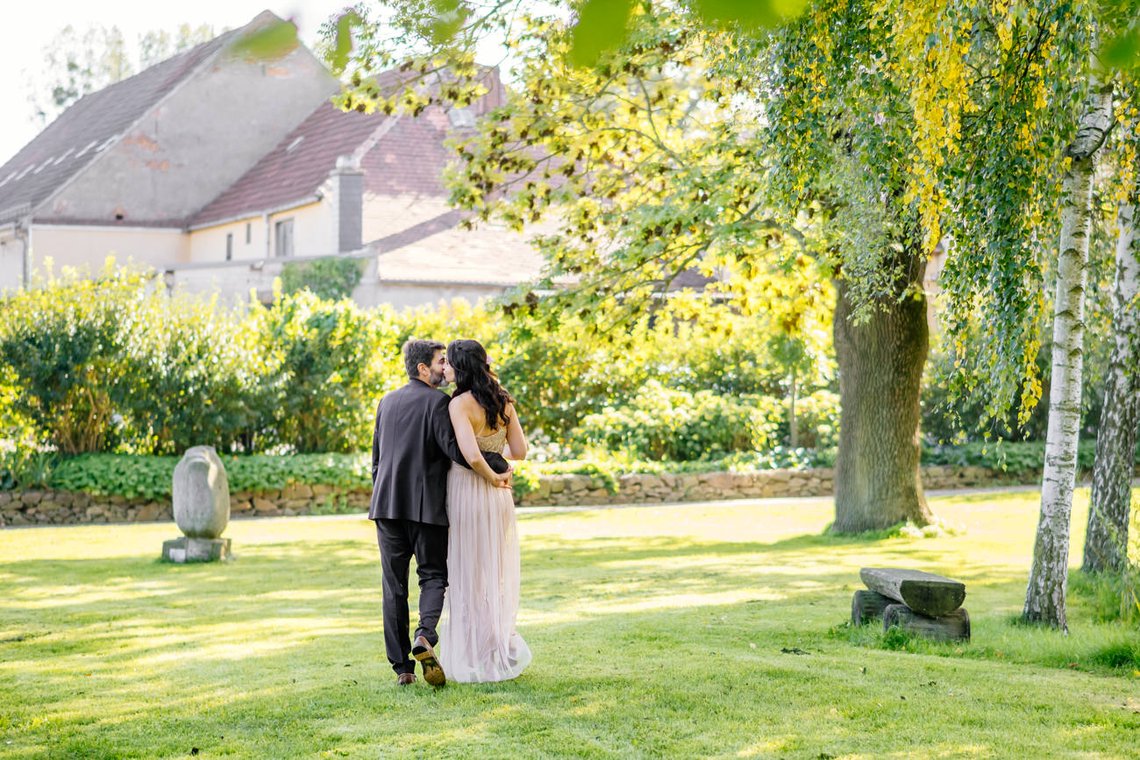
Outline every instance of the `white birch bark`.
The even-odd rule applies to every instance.
[[[1102,84],[1095,74],[1090,76],[1089,89],[1076,136],[1065,152],[1070,161],[1063,180],[1062,220],[1055,292],[1050,403],[1039,522],[1023,618],[1067,630],[1066,601],[1072,498],[1076,473],[1083,361],[1084,303],[1093,181],[1096,156],[1112,124],[1111,84]]]
[[[1138,424],[1140,420],[1140,357],[1137,344],[1140,339],[1140,237],[1136,228],[1140,190],[1140,176],[1135,182],[1120,210],[1113,296],[1113,323],[1114,345],[1106,380],[1104,402],[1098,433],[1089,517],[1084,550],[1083,569],[1088,572],[1122,571],[1127,563],[1127,546],[1131,501],[1131,489]]]

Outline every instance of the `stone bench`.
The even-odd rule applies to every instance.
[[[937,640],[952,641],[967,641],[971,638],[968,611],[961,607],[966,595],[964,583],[941,576],[917,570],[894,568],[862,568],[859,575],[868,589],[855,591],[852,601],[852,625],[862,625],[879,618],[883,620],[884,630],[896,627],[914,634]]]

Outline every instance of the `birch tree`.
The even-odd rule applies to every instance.
[[[1136,229],[1140,189],[1140,164],[1137,160],[1135,141],[1125,141],[1123,150],[1131,155],[1126,167],[1127,192],[1119,210],[1113,293],[1113,347],[1105,384],[1103,408],[1098,431],[1090,508],[1083,557],[1083,569],[1087,572],[1121,571],[1127,566],[1127,543],[1131,506],[1131,485],[1140,413],[1140,355],[1137,344],[1140,340],[1140,231]]]
[[[1081,377],[1083,365],[1084,304],[1093,183],[1097,156],[1113,123],[1111,82],[1103,82],[1095,73],[1089,76],[1088,89],[1075,137],[1067,147],[1062,190],[1061,227],[1055,286],[1050,406],[1039,521],[1023,616],[1026,621],[1043,623],[1067,630],[1066,603],[1072,498],[1075,481],[1081,406]]]

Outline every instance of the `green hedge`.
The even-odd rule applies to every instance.
[[[789,429],[787,404],[780,399],[758,394],[720,395],[706,390],[692,392],[667,387],[655,380],[650,380],[623,406],[608,406],[598,413],[587,415],[571,436],[578,444],[592,450],[625,452],[634,459],[675,461],[715,461],[736,453],[748,457],[759,451],[763,455],[774,452]],[[820,391],[797,402],[798,424],[802,438],[829,449],[837,443],[839,408],[837,394]]]
[[[638,456],[709,460],[728,452],[784,442],[789,433],[782,399],[788,391],[789,368],[768,344],[769,315],[738,314],[725,304],[671,300],[669,309],[624,325],[624,338],[596,333],[592,316],[561,314],[551,323],[524,311],[456,302],[400,312],[385,306],[364,310],[351,302],[321,299],[307,289],[277,293],[273,305],[231,304],[166,291],[154,272],[110,266],[94,279],[49,276],[35,287],[0,297],[0,440],[40,452],[174,455],[193,445],[208,444],[225,453],[357,452],[369,448],[373,412],[381,394],[407,381],[399,352],[409,336],[441,339],[474,338],[486,344],[493,368],[516,399],[527,430],[576,456],[593,447],[629,446]],[[811,370],[796,366],[801,445],[826,447],[834,436],[833,403],[813,393],[834,383],[823,345]],[[669,423],[650,429],[638,423],[646,413]],[[618,442],[607,431],[615,428],[607,416],[625,427]],[[599,422],[582,425],[590,415],[603,415]]]
[[[963,445],[925,448],[922,453],[922,463],[929,465],[977,466],[1015,474],[1037,471],[1043,469],[1045,442],[990,443],[972,443]],[[1089,471],[1094,467],[1096,440],[1084,440],[1078,444],[1078,470]],[[1136,459],[1140,463],[1140,448]]]
[[[369,458],[368,454],[339,454],[327,453],[283,456],[258,455],[244,456],[222,455],[231,492],[261,492],[279,490],[290,484],[327,485],[348,488],[367,489],[370,483]],[[49,487],[60,490],[78,491],[105,496],[117,495],[132,498],[170,498],[173,474],[179,458],[172,456],[156,456],[87,454],[63,460],[50,475]]]
[[[814,451],[777,448],[764,452],[737,453],[714,460],[682,462],[633,460],[620,454],[557,462],[523,462],[516,465],[516,491],[522,495],[535,487],[540,476],[559,474],[584,474],[598,478],[611,487],[622,474],[694,473],[723,471],[748,472],[775,469],[803,469],[834,464],[834,449]],[[170,456],[87,454],[60,460],[39,485],[54,489],[133,498],[170,498],[173,470],[179,458]],[[261,492],[279,490],[290,484],[325,485],[364,490],[370,485],[369,454],[303,454],[283,456],[257,455],[245,456],[223,455],[231,492]],[[1044,446],[1033,443],[978,444],[923,450],[922,464],[933,465],[977,466],[1017,474],[1040,470]],[[1083,441],[1080,446],[1079,465],[1083,471],[1092,468],[1096,442]]]

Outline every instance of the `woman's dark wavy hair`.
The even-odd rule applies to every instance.
[[[456,395],[469,390],[485,412],[488,429],[493,430],[510,422],[506,407],[515,400],[500,384],[496,375],[490,368],[486,352],[482,345],[474,340],[462,339],[452,341],[447,347],[447,358],[455,373],[456,387]]]

